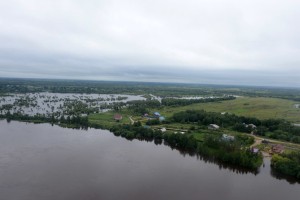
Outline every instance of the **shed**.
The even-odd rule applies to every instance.
[[[272,153],[274,153],[279,154],[284,152],[284,146],[280,144],[276,144],[272,146]]]
[[[208,127],[208,129],[215,130],[216,130],[220,128],[218,125],[214,124],[210,124]]]
[[[154,116],[156,117],[160,117],[161,116],[159,112],[154,112]]]
[[[222,136],[222,140],[227,141],[231,141],[235,140],[235,137],[230,135],[224,134]]]
[[[114,117],[115,120],[118,121],[122,120],[122,115],[120,114],[115,114]]]

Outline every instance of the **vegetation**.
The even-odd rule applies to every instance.
[[[299,89],[261,88],[183,84],[147,83],[123,82],[114,82],[58,80],[0,79],[0,118],[11,120],[20,120],[38,123],[47,122],[73,128],[84,128],[91,127],[109,129],[117,136],[121,136],[130,140],[135,139],[153,141],[157,144],[163,143],[182,152],[186,152],[203,156],[212,160],[256,170],[262,164],[262,157],[260,153],[253,153],[251,146],[254,142],[254,138],[244,133],[253,133],[263,137],[300,144],[300,128],[293,125],[293,123],[300,123],[300,101]],[[272,168],[278,172],[299,178],[299,152],[287,152],[286,154],[276,155],[272,158]],[[106,98],[101,97],[91,98],[86,95],[91,93],[100,94],[136,94],[143,95],[146,100],[128,101],[128,97],[110,95]],[[46,97],[39,93],[30,96],[29,92],[83,93],[87,93],[73,98],[59,98],[55,96]],[[34,113],[30,115],[26,114],[23,109],[31,109],[34,108],[47,110],[44,114]],[[160,112],[165,118],[164,122],[150,115],[156,111]],[[210,124],[217,124],[222,128],[213,131],[206,128]],[[7,95],[11,95],[14,100],[10,103],[4,101]],[[121,114],[123,118],[117,121],[113,118],[116,113]],[[234,137],[234,140],[224,139],[224,134]],[[39,98],[43,98],[43,106],[39,106]],[[149,113],[149,117],[144,117],[145,113]],[[102,113],[106,108],[110,111]]]
[[[232,95],[256,97],[267,97],[287,99],[296,101],[300,101],[300,90],[297,88],[283,88],[261,87],[233,86],[189,84],[161,83],[148,83],[126,82],[93,81],[67,80],[24,79],[4,78],[0,78],[0,94],[11,93],[47,92],[68,93],[84,93],[91,94],[89,93],[104,94],[153,94],[157,96],[165,97],[200,96],[213,96]]]
[[[253,132],[259,135],[274,139],[278,139],[282,140],[296,143],[300,143],[300,127],[293,126],[292,124],[284,120],[273,119],[261,120],[254,118],[239,116],[232,114],[224,114],[212,112],[207,112],[203,110],[189,110],[173,114],[173,121],[181,124],[185,123],[189,123],[196,124],[200,126],[202,125],[217,124],[222,126],[222,127],[240,132],[249,133]],[[255,127],[249,126],[249,124],[255,125]]]
[[[74,116],[67,116],[66,118],[63,116],[59,118],[58,118],[53,115],[52,114],[49,118],[45,115],[33,115],[35,116],[24,115],[19,113],[15,113],[11,114],[12,113],[8,112],[4,115],[0,115],[0,119],[7,119],[8,123],[9,122],[12,120],[25,121],[37,123],[46,123],[59,124],[64,127],[77,128],[83,128],[85,129],[89,127],[88,117]]]
[[[174,113],[187,110],[204,110],[212,112],[217,112],[221,113],[224,112],[239,115],[237,116],[254,117],[262,120],[271,118],[276,119],[284,119],[291,122],[296,123],[300,123],[300,108],[298,108],[294,105],[300,104],[299,102],[294,101],[275,98],[250,97],[249,97],[239,97],[235,99],[230,101],[225,101],[209,102],[204,104],[200,103],[185,106],[177,107],[165,107],[160,109],[159,111],[166,116],[170,117]]]
[[[184,106],[193,104],[198,103],[218,102],[228,100],[232,100],[237,99],[233,96],[226,96],[222,97],[217,97],[211,98],[213,97],[208,98],[194,99],[186,99],[170,98],[166,98],[162,99],[161,104],[164,106]]]
[[[285,175],[292,176],[298,179],[300,179],[300,152],[293,152],[289,153],[278,155],[277,154],[273,156],[271,161],[271,165],[276,171],[281,173]]]
[[[159,130],[155,130],[143,127],[139,124],[135,125],[120,125],[114,126],[110,129],[116,136],[120,136],[129,139],[129,140],[136,139],[152,141],[153,139],[157,143],[162,143],[163,140],[169,146],[180,150],[198,154],[230,164],[250,169],[257,169],[262,163],[262,158],[261,154],[256,154],[251,152],[250,148],[245,148],[245,140],[227,141],[221,139],[221,135],[206,135],[204,141],[200,142],[191,134],[183,134],[163,133]]]

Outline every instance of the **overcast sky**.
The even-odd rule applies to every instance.
[[[53,78],[109,80],[157,81],[162,82],[185,82],[223,84],[294,86],[300,87],[300,0],[294,0],[118,0],[0,0],[0,77]]]

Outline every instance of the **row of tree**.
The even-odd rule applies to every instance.
[[[293,125],[289,122],[285,120],[281,119],[274,119],[260,120],[256,118],[239,116],[232,114],[224,114],[213,112],[207,112],[203,110],[188,110],[173,114],[172,121],[180,123],[191,123],[201,125],[217,124],[222,127],[232,129],[239,132],[244,132],[249,133],[253,132],[259,135],[267,137],[274,139],[279,139],[296,143],[300,143],[300,128]],[[254,127],[248,125],[250,124],[256,125]]]
[[[214,135],[206,136],[203,142],[198,142],[192,134],[185,134],[163,133],[159,130],[154,130],[140,126],[140,124],[130,125],[126,125],[117,125],[110,128],[110,131],[114,133],[116,136],[120,136],[129,139],[129,140],[136,139],[152,141],[153,139],[156,143],[160,144],[163,142],[171,147],[179,150],[201,155],[209,158],[238,166],[243,167],[250,169],[257,169],[262,163],[262,156],[259,154],[255,154],[250,151],[250,149],[246,148],[245,145],[246,144],[253,142],[245,138],[235,141],[228,141],[222,140],[220,135]]]
[[[89,124],[88,117],[82,117],[78,115],[76,116],[68,116],[66,117],[62,116],[59,118],[58,118],[53,115],[48,116],[40,114],[37,114],[33,116],[25,115],[19,113],[15,113],[11,114],[12,113],[8,112],[4,115],[0,115],[0,119],[6,119],[9,123],[11,120],[26,121],[40,123],[47,123],[58,124],[62,126],[68,126],[76,128],[88,128],[89,126]]]
[[[233,100],[237,98],[233,96],[225,96],[223,97],[206,98],[198,99],[191,99],[173,98],[164,98],[161,100],[161,104],[165,106],[184,106],[193,104],[198,103],[216,102],[218,101]]]

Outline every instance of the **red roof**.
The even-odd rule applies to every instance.
[[[121,120],[122,119],[122,115],[118,114],[115,114],[114,117],[115,120]]]
[[[284,150],[284,146],[280,144],[277,144],[272,146],[272,151],[275,153],[282,153]]]

